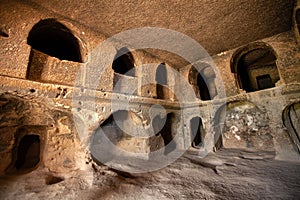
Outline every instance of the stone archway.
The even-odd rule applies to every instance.
[[[57,58],[61,60],[65,60],[79,63],[83,62],[81,50],[81,46],[79,41],[74,35],[71,30],[61,23],[54,19],[44,19],[35,24],[29,33],[27,40],[27,42],[31,47],[28,68],[26,78],[31,80],[40,81],[41,79],[41,75],[44,69],[48,64],[48,56]]]
[[[247,92],[252,92],[274,87],[275,87],[276,82],[280,80],[280,78],[276,62],[277,56],[275,52],[272,47],[262,42],[250,44],[237,50],[233,56],[231,62],[231,70],[235,75],[237,83],[239,87]]]
[[[191,135],[192,147],[196,148],[200,148],[203,145],[204,141],[205,133],[204,133],[202,121],[200,117],[193,117],[190,121],[190,127]]]

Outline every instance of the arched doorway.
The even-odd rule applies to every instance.
[[[205,135],[204,133],[202,121],[200,117],[193,117],[190,121],[190,126],[191,138],[191,142],[192,140],[191,146],[195,148],[199,148],[204,145],[203,144]]]
[[[300,9],[297,9],[295,13],[296,28],[297,28],[298,33],[300,33],[299,31],[300,29]]]

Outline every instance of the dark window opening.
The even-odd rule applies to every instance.
[[[121,74],[129,76],[135,76],[134,63],[134,59],[131,53],[130,52],[127,48],[123,47],[118,51],[116,56],[115,57],[112,65],[112,69],[113,69],[115,73]]]
[[[162,63],[157,67],[155,81],[156,79],[156,90],[157,98],[160,99],[164,99],[168,97],[167,91],[168,93],[167,82],[168,82],[167,77],[167,72],[166,65],[163,63]]]
[[[40,139],[38,135],[25,135],[21,140],[17,148],[17,159],[15,163],[15,168],[18,170],[28,170],[36,167],[37,165],[40,161]]]
[[[276,63],[276,56],[272,48],[259,42],[257,47],[249,50],[249,47],[246,47],[241,50],[233,57],[232,64],[232,72],[237,74],[236,75],[239,87],[247,92],[252,92],[264,89],[275,87],[275,83],[280,79],[279,74]]]
[[[195,117],[191,119],[190,124],[191,135],[192,143],[192,147],[198,148],[202,146],[203,144],[204,136],[203,132],[203,128],[202,121],[200,117]]]
[[[270,88],[275,86],[272,82],[272,80],[269,74],[265,74],[267,75],[264,75],[256,77],[257,82],[258,86],[259,91],[260,90]]]

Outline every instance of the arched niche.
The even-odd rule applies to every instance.
[[[135,77],[134,63],[134,59],[132,54],[129,50],[128,48],[124,47],[118,50],[113,62],[112,67],[112,68],[116,74],[117,73],[123,75]]]
[[[203,146],[205,134],[203,127],[203,125],[202,121],[200,117],[193,117],[190,121],[190,129],[191,141],[191,146],[195,148],[201,148],[199,147]]]
[[[188,79],[190,84],[192,85],[197,97],[204,101],[213,99],[217,94],[216,91],[215,80],[215,75],[212,68],[208,65],[206,65],[201,67],[201,70],[198,70],[196,67],[192,66],[189,71]]]
[[[40,137],[37,135],[25,135],[20,141],[17,150],[17,159],[15,163],[15,166],[16,170],[29,170],[36,167],[40,161]]]
[[[47,132],[46,126],[30,125],[31,126],[25,125],[16,130],[14,134],[14,147],[12,153],[12,159],[10,164],[6,170],[6,174],[17,175],[26,173],[30,172],[34,170],[39,166],[42,161],[43,157],[43,153],[45,146],[46,141],[45,140]]]
[[[168,99],[169,97],[169,93],[168,95],[169,89],[167,85],[168,85],[167,69],[165,63],[160,63],[162,64],[159,64],[156,70],[155,80],[156,82],[156,94],[158,99]]]
[[[81,50],[81,46],[79,40],[74,36],[73,32],[62,23],[54,19],[44,19],[35,24],[30,31],[27,39],[27,43],[31,46],[31,50],[29,60],[27,74],[27,79],[39,81],[44,68],[48,66],[48,56],[57,58],[61,60],[65,60],[75,62],[83,62],[83,58]],[[63,73],[69,73],[67,72],[60,72]]]
[[[265,43],[261,42],[250,44],[237,50],[234,54],[231,60],[231,70],[235,75],[236,80],[239,87],[247,92],[252,92],[274,87],[275,87],[276,82],[280,80],[279,72],[276,64],[277,56],[275,52],[272,47]]]

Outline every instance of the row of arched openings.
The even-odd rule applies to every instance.
[[[64,60],[76,62],[83,62],[83,56],[81,51],[81,47],[79,39],[73,35],[72,31],[64,25],[54,19],[45,19],[35,24],[29,33],[27,43],[32,47],[31,49],[29,63],[27,73],[27,79],[40,81],[42,72],[47,60],[42,57],[48,55]],[[257,42],[238,49],[234,54],[231,61],[231,71],[235,76],[238,87],[248,92],[251,92],[274,87],[276,83],[280,78],[276,63],[277,56],[272,47],[262,42]],[[131,52],[125,47],[119,49],[115,57],[112,67],[115,73],[135,77],[136,75],[134,64],[134,58]],[[203,73],[199,73],[195,67],[191,67],[188,78],[190,83],[194,88],[197,95],[201,100],[210,100],[217,94],[212,94],[211,89],[207,80],[208,77],[204,77]],[[165,64],[161,63],[156,70],[157,94],[157,98],[161,99],[168,98],[168,96],[164,94],[164,89],[162,89],[168,85],[167,69]]]
[[[47,65],[47,56],[51,56],[63,60],[82,63],[84,59],[81,50],[80,40],[76,37],[74,35],[71,30],[61,23],[54,19],[45,19],[35,24],[29,33],[27,42],[31,47],[29,62],[26,78],[30,80],[41,81],[41,76],[43,72],[43,68]],[[134,58],[131,52],[125,47],[119,49],[112,64],[112,68],[115,73],[133,77],[137,76],[134,65]],[[167,69],[165,63],[161,63],[156,70],[156,75],[155,79],[157,83],[156,93],[158,99],[165,99],[169,97],[166,93],[166,89],[168,82]],[[202,100],[209,100],[208,90],[202,76],[198,74],[195,85],[200,88],[200,96]]]

